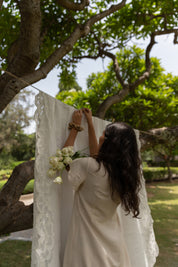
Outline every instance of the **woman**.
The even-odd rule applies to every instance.
[[[116,211],[119,204],[121,204],[127,213],[132,213],[134,218],[139,216],[139,201],[138,192],[140,188],[140,182],[139,167],[140,165],[135,134],[133,129],[125,123],[113,123],[108,125],[99,140],[99,145],[97,141],[92,121],[92,114],[90,110],[85,108],[85,109],[74,112],[73,117],[72,129],[64,146],[72,146],[74,142],[81,124],[82,113],[85,114],[88,124],[89,143],[90,155],[92,157],[78,159],[72,162],[68,176],[75,190],[74,204],[72,218],[65,251],[63,267],[130,267],[131,265],[125,242],[123,237],[119,220]]]

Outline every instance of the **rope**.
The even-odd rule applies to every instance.
[[[35,89],[39,91],[45,93],[43,91],[36,87],[32,85],[26,81],[19,77],[14,74],[13,74],[10,72],[5,70],[4,71],[1,67],[0,70],[6,73],[12,77],[24,83],[28,86],[30,86]]]
[[[4,71],[1,67],[0,70],[6,73],[12,77],[18,80],[23,82],[24,83],[28,86],[30,86],[35,89],[39,91],[40,92],[44,93],[43,91],[36,87],[32,85],[26,81],[21,78],[20,78],[14,74],[13,74],[10,72],[5,70]],[[138,130],[139,132],[149,135],[156,137],[160,139],[164,140],[164,138],[156,134],[152,134],[152,133],[146,131]]]

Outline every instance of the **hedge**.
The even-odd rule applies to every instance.
[[[143,174],[146,181],[147,182],[151,182],[155,180],[162,180],[167,178],[168,176],[168,172],[167,168],[161,167],[144,167],[143,170]],[[171,167],[171,169],[173,176],[178,176],[178,167]]]

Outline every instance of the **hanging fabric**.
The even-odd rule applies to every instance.
[[[72,115],[74,108],[63,103],[44,93],[40,92],[36,97],[36,104],[37,108],[35,117],[37,126],[36,133],[36,149],[35,172],[34,205],[34,217],[31,267],[62,267],[63,257],[70,219],[72,210],[73,200],[73,193],[72,188],[68,181],[66,171],[63,172],[63,183],[60,185],[54,183],[51,179],[47,177],[47,171],[49,167],[49,157],[55,154],[57,148],[62,148],[69,133],[68,124],[71,120]],[[158,247],[156,243],[153,228],[153,222],[148,204],[145,188],[145,183],[142,176],[142,188],[140,191],[141,204],[140,205],[140,215],[141,219],[135,219],[130,215],[126,216],[124,211],[119,205],[118,210],[118,215],[121,223],[131,262],[133,267],[153,267],[155,263],[158,252]],[[87,123],[84,117],[81,122],[84,130],[78,134],[74,147],[74,151],[83,150],[88,151],[88,138]],[[101,135],[106,126],[109,122],[93,117],[93,121],[97,138]],[[135,130],[138,143],[140,147],[139,138],[139,132]]]

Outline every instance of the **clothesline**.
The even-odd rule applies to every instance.
[[[0,69],[0,70],[6,73],[12,77],[24,83],[28,86],[29,86],[40,92],[44,93],[43,91],[36,87],[37,86],[32,85],[26,81],[12,73],[1,68]],[[149,135],[154,136],[160,139],[164,139],[164,138],[158,135],[150,133],[151,132],[146,131],[138,130],[139,132]]]
[[[24,83],[28,86],[30,86],[35,89],[39,91],[45,93],[43,91],[36,87],[37,86],[32,85],[26,81],[12,73],[1,68],[0,69],[0,70],[6,73],[12,77]]]

